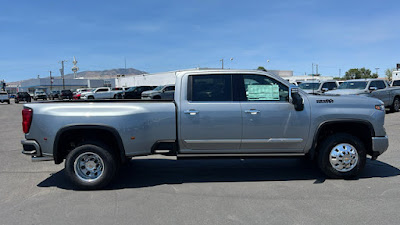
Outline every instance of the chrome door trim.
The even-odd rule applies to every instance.
[[[183,140],[188,144],[240,144],[241,142],[241,140],[239,139],[212,139],[210,140]]]
[[[270,138],[268,139],[244,139],[243,138],[242,143],[262,143],[299,143],[303,142],[303,139],[301,138]]]
[[[230,144],[235,143],[233,144],[242,143],[299,143],[303,142],[303,138],[270,138],[268,139],[242,139],[244,140],[236,139],[221,139],[201,140],[183,140],[188,144]]]

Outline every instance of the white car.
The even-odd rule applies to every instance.
[[[9,95],[7,92],[1,91],[0,94],[0,101],[1,103],[8,102],[6,103],[10,104],[10,100]]]

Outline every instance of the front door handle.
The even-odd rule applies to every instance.
[[[261,112],[260,111],[260,110],[255,109],[251,109],[249,110],[245,110],[245,113],[249,113],[253,115],[255,115]]]
[[[185,114],[194,115],[198,114],[199,112],[199,111],[192,109],[184,111]]]

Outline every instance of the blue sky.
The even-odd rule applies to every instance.
[[[400,63],[400,4],[399,0],[387,1],[363,1],[343,0],[327,1],[319,0],[267,1],[222,1],[218,0],[178,1],[81,1],[17,1],[3,1],[0,10],[0,80],[13,81],[47,75],[49,70],[59,76],[60,60],[66,59],[66,73],[71,73],[72,57],[76,55],[80,71],[123,68],[125,56],[127,61],[127,66],[152,73],[180,69],[199,67],[220,67],[220,59],[225,58],[225,68],[246,69],[254,69],[261,65],[270,69],[293,70],[296,76],[311,73],[312,63],[319,64],[319,72],[323,75],[337,76],[340,68],[343,73],[350,68],[366,67],[372,69],[380,67],[379,73],[382,77],[385,69],[394,67],[396,63]]]

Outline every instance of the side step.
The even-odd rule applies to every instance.
[[[222,153],[220,154],[177,154],[177,159],[210,159],[214,158],[218,159],[225,158],[242,158],[240,159],[247,158],[259,158],[280,157],[301,157],[306,155],[303,153],[263,153],[243,154],[226,154]]]

